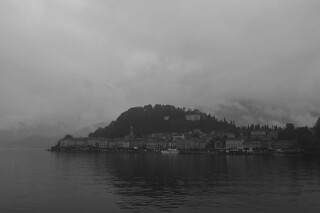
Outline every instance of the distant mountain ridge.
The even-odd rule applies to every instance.
[[[60,137],[52,137],[40,135],[31,135],[29,136],[24,138],[4,145],[5,148],[34,148],[45,149],[54,145],[55,145],[59,138]]]
[[[33,126],[24,125],[20,128],[4,129],[0,129],[0,147],[3,148],[47,148],[56,143],[63,135],[67,134],[68,130],[67,129],[61,130],[57,127],[53,126],[51,129],[44,124],[42,128],[33,127]],[[98,124],[93,124],[71,132],[75,137],[84,137],[99,127],[104,126],[108,123],[96,123]]]
[[[91,132],[96,130],[98,128],[108,125],[108,123],[104,122],[99,122],[101,123],[97,123],[89,126],[84,127],[73,132],[72,133],[73,136],[78,137],[84,137],[91,133]]]
[[[129,134],[129,129],[132,125],[136,136],[144,136],[155,133],[163,133],[176,132],[178,133],[191,131],[194,129],[199,129],[203,132],[208,133],[214,131],[234,131],[238,129],[232,121],[227,122],[226,120],[220,121],[215,118],[215,116],[202,112],[196,109],[189,109],[181,108],[170,105],[148,105],[131,108],[124,112],[114,121],[113,121],[107,126],[103,128],[99,128],[93,132],[89,134],[89,137],[105,137],[109,138],[118,137],[123,137]]]

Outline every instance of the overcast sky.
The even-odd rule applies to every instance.
[[[207,112],[229,119],[237,119],[235,123],[259,122],[273,124],[293,121],[296,125],[313,125],[320,112],[320,0],[113,0],[0,0],[0,129],[10,128],[22,125],[63,125],[76,129],[87,125],[114,120],[119,114],[130,107],[148,104],[170,104],[182,107],[197,107]]]

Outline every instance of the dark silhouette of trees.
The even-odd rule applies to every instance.
[[[237,131],[238,129],[233,121],[227,122],[224,118],[223,122],[218,120],[213,116],[196,110],[187,110],[184,108],[180,108],[169,105],[160,105],[158,104],[153,106],[149,105],[131,108],[123,113],[114,121],[104,128],[100,128],[89,134],[89,137],[106,137],[110,138],[115,137],[123,137],[129,134],[129,129],[132,125],[136,135],[146,136],[155,133],[166,133],[175,132],[179,133],[192,131],[194,129],[199,129],[203,132],[209,133],[213,131]],[[200,115],[200,120],[191,121],[186,119],[186,114],[195,114]]]
[[[285,140],[293,140],[295,137],[295,128],[294,124],[290,123],[287,123],[285,129],[278,134],[278,139]]]
[[[301,128],[296,128],[295,131],[294,136],[295,134],[295,139],[297,140],[299,148],[306,150],[309,150],[314,148],[316,144],[315,143],[314,137],[312,136],[312,132],[310,131],[308,127],[299,127]]]
[[[295,128],[293,124],[289,123],[286,125],[285,129],[278,134],[278,139],[289,140],[296,140],[298,144],[299,148],[303,149],[307,151],[316,152],[320,151],[320,118],[318,118],[318,119],[313,128],[313,129],[307,128],[309,127],[301,127]]]
[[[74,137],[72,135],[68,134],[64,136],[64,139],[72,139]]]
[[[278,132],[278,139],[283,140],[296,140],[300,148],[307,150],[320,150],[320,117],[317,121],[312,129],[305,127],[300,127],[296,128],[293,123],[287,123],[284,128],[276,125],[269,126],[269,125],[252,124],[240,128],[235,125],[235,120],[227,121],[224,117],[223,120],[218,120],[215,116],[195,110],[180,108],[170,105],[158,105],[149,105],[130,108],[130,109],[120,114],[118,118],[107,126],[103,128],[99,128],[93,132],[89,134],[89,137],[99,137],[114,138],[123,137],[130,134],[129,133],[130,126],[133,126],[134,130],[135,136],[147,136],[154,133],[178,133],[189,132],[195,129],[199,129],[200,131],[206,133],[217,132],[232,132],[237,135],[250,136],[250,131],[274,131]],[[195,114],[200,115],[200,120],[191,121],[186,119],[186,114]],[[66,135],[65,138],[72,138],[72,135]]]
[[[314,126],[315,135],[318,140],[320,140],[320,118],[318,118]]]

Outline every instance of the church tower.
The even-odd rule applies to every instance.
[[[129,135],[130,138],[134,138],[134,131],[133,126],[130,126]]]

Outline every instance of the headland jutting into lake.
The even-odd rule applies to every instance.
[[[122,114],[108,126],[98,129],[87,137],[83,138],[79,138],[67,135],[51,148],[52,151],[113,152],[121,151],[134,152],[146,151],[159,152],[163,150],[174,149],[181,153],[215,153],[238,154],[259,154],[282,153],[292,154],[301,153],[318,153],[320,149],[320,118],[312,128],[306,127],[295,127],[292,123],[287,123],[284,127],[253,124],[243,127],[237,127],[234,121],[218,120],[214,116],[195,110],[180,108],[168,105],[146,105],[146,106],[132,108]]]

